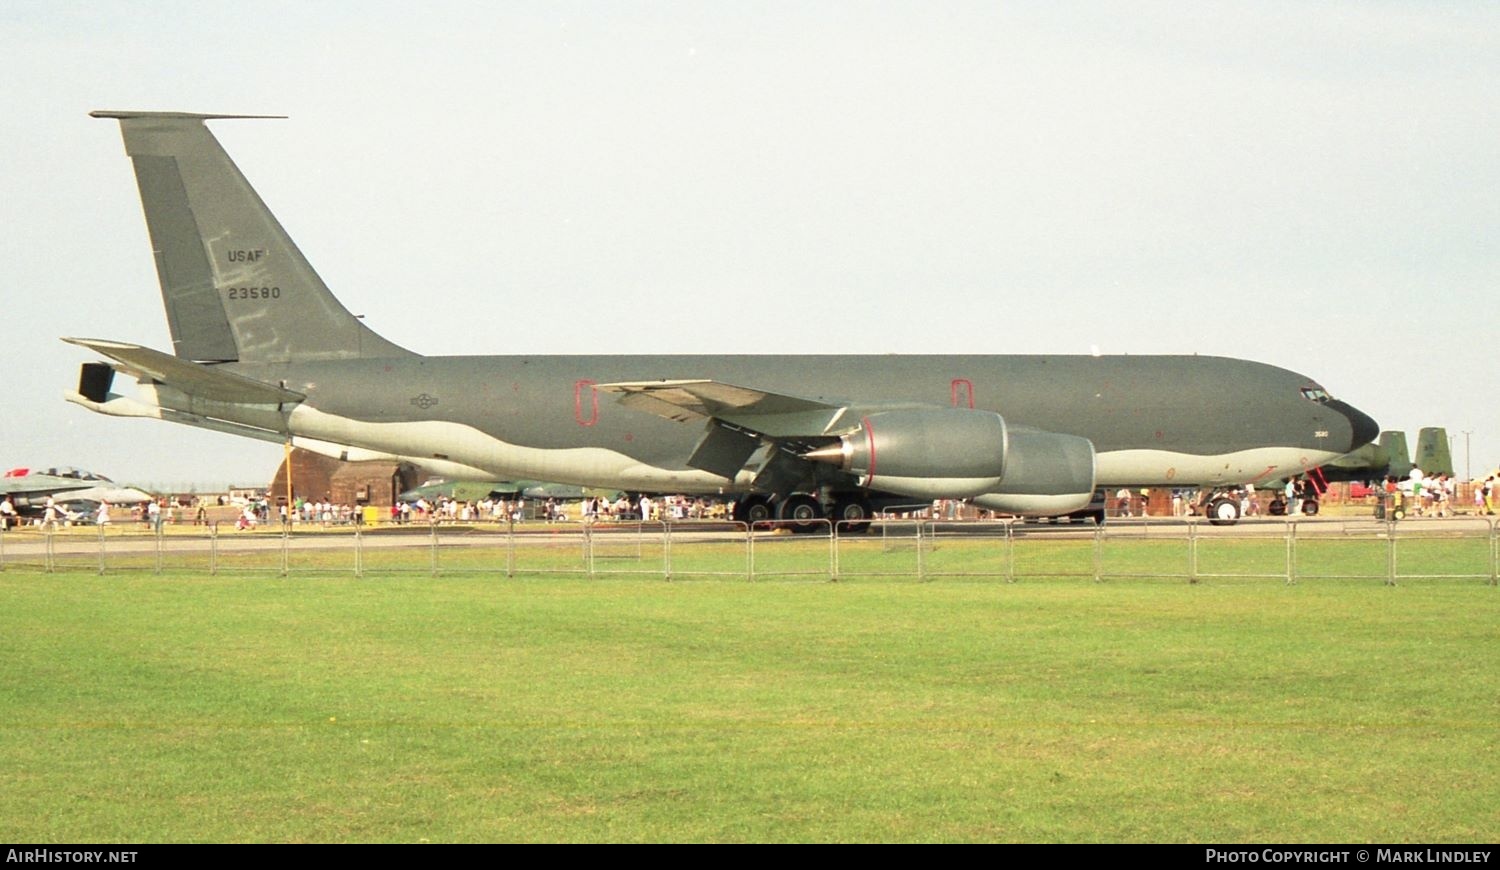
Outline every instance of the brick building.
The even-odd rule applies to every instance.
[[[417,486],[419,471],[412,465],[391,460],[378,460],[350,462],[294,448],[291,455],[293,499],[327,500],[337,504],[366,505],[389,508],[399,493]],[[276,503],[284,502],[287,491],[287,468],[284,460],[271,483],[268,495]]]

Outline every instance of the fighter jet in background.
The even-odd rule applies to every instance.
[[[1304,375],[1247,360],[1193,356],[553,356],[425,357],[406,350],[372,331],[337,301],[207,128],[204,120],[236,116],[104,110],[93,115],[118,120],[138,181],[174,347],[171,354],[116,340],[67,339],[112,361],[85,363],[72,401],[106,415],[161,419],[293,445],[348,459],[383,458],[410,462],[447,478],[530,479],[629,491],[732,495],[740,520],[783,518],[810,528],[826,517],[859,526],[879,508],[959,498],[1011,515],[1055,515],[1085,510],[1099,487],[1159,485],[1213,489],[1300,473],[1360,447],[1377,433],[1375,422]],[[1216,522],[1238,519],[1238,500],[1219,496],[1208,507]],[[137,398],[112,391],[117,373],[137,380]]]
[[[486,499],[507,499],[522,498],[534,500],[556,499],[561,500],[580,500],[589,493],[582,487],[533,481],[495,481],[451,480],[433,479],[397,495],[398,501],[413,502],[420,498],[435,500],[440,497],[455,499],[461,501],[478,501]]]
[[[48,501],[73,504],[82,502],[94,505],[106,501],[113,505],[137,504],[152,501],[152,496],[138,489],[120,486],[104,476],[71,467],[55,467],[41,470],[20,467],[9,469],[0,480],[0,496],[8,496],[19,514],[25,516],[42,516]]]
[[[1406,479],[1416,467],[1426,476],[1455,475],[1446,430],[1442,427],[1425,427],[1419,430],[1416,457],[1414,461],[1404,432],[1393,430],[1381,431],[1378,443],[1368,444],[1352,452],[1327,463],[1312,476],[1327,482],[1347,481],[1378,482],[1387,478]]]

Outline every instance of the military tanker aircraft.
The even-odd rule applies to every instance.
[[[730,496],[741,521],[784,519],[806,529],[829,519],[859,529],[877,509],[957,498],[1010,515],[1045,516],[1088,510],[1096,489],[1119,486],[1225,487],[1303,472],[1365,444],[1379,431],[1375,422],[1304,375],[1256,362],[1207,356],[886,355],[826,356],[422,356],[368,329],[335,298],[209,130],[205,121],[248,116],[98,110],[93,116],[118,120],[138,182],[173,344],[172,354],[117,340],[65,339],[111,360],[85,363],[71,401],[106,415],[154,418],[293,445],[347,459],[398,458],[450,478],[542,480],[620,490]],[[1237,520],[1238,500],[1219,496],[1206,505],[1216,522]],[[113,392],[117,374],[136,379],[136,396]]]

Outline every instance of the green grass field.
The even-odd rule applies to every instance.
[[[39,574],[0,572],[0,701],[0,827],[12,841],[851,841],[1415,841],[1493,841],[1500,833],[1498,590],[1479,582],[1149,583],[854,580],[849,582],[544,578],[508,580],[493,574],[376,577]]]

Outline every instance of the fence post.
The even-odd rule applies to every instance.
[[[289,576],[289,552],[290,536],[287,530],[283,527],[280,537],[281,541],[280,554],[281,559],[280,574],[283,578]]]
[[[1286,585],[1294,585],[1296,581],[1297,566],[1296,561],[1296,519],[1289,519],[1286,523]]]
[[[833,575],[831,579],[835,582],[839,580],[841,569],[841,554],[840,537],[838,533],[838,521],[834,519],[830,521],[830,534],[833,539],[833,545],[834,549],[833,558]]]
[[[593,522],[585,522],[582,530],[583,534],[579,538],[580,549],[579,554],[586,576],[592,577],[590,561],[590,542],[592,537],[594,524]]]
[[[745,526],[746,541],[747,547],[746,579],[753,582],[755,578],[755,571],[753,523],[747,522]]]
[[[662,526],[664,569],[664,580],[668,582],[672,581],[671,566],[671,526],[667,521],[662,521]]]
[[[1015,583],[1015,543],[1013,531],[1015,521],[1008,519],[1003,521],[1006,544],[1006,550],[1005,575],[1007,583]]]
[[[97,527],[98,539],[98,564],[99,562],[98,575],[103,576],[106,572],[105,537],[105,527],[101,525]]]
[[[926,582],[924,547],[923,522],[920,519],[916,521],[916,554],[917,572],[919,582]]]
[[[1490,516],[1490,586],[1500,585],[1500,570],[1496,570],[1500,561],[1500,544],[1496,540],[1496,517]]]
[[[210,576],[216,576],[217,572],[217,557],[218,553],[217,540],[218,539],[217,532],[218,524],[215,522],[209,526],[210,550]]]
[[[438,527],[436,521],[430,521],[430,568],[431,576],[435,577],[439,576],[438,532]]]
[[[1093,579],[1096,584],[1102,582],[1102,552],[1104,529],[1102,525],[1096,525],[1094,530],[1093,547]]]
[[[356,578],[362,578],[363,574],[362,557],[362,537],[361,526],[356,524],[354,528],[355,554],[355,564],[354,571]],[[286,527],[290,528],[289,522]]]
[[[831,520],[823,520],[823,522],[828,523],[828,578],[829,582],[838,582],[837,548],[834,531]]]
[[[1198,570],[1198,524],[1195,517],[1187,518],[1188,534],[1188,583],[1193,584],[1199,583]]]
[[[506,542],[506,578],[513,579],[515,575],[515,539],[513,526],[507,527]],[[588,525],[585,521],[584,528],[585,537],[588,533]]]
[[[1388,517],[1387,522],[1387,568],[1386,585],[1391,586],[1396,585],[1396,567],[1397,563],[1396,554],[1396,522]]]
[[[591,525],[584,538],[583,544],[584,550],[583,554],[586,568],[587,577],[591,580],[595,579],[595,560],[593,544],[593,530]]]

